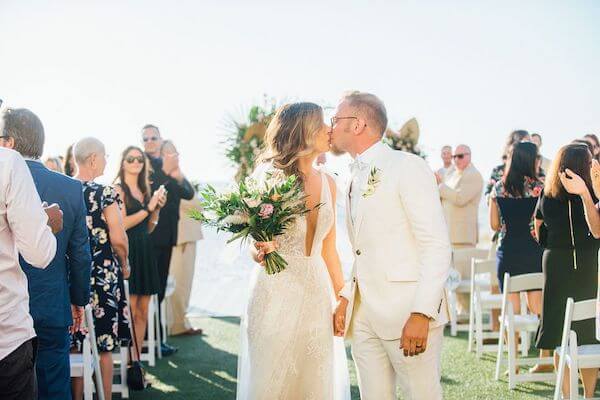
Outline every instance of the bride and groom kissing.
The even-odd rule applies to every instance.
[[[288,263],[286,270],[274,275],[267,275],[262,268],[257,268],[251,280],[248,305],[241,326],[242,345],[239,357],[237,399],[267,400],[272,399],[350,399],[346,354],[341,336],[350,341],[362,400],[395,400],[398,384],[405,399],[442,399],[440,360],[444,326],[448,320],[444,288],[450,266],[451,250],[435,178],[425,161],[414,155],[392,150],[380,141],[388,123],[385,106],[375,95],[353,91],[342,96],[329,127],[324,121],[322,107],[312,103],[295,103],[282,106],[276,113],[267,130],[265,138],[266,150],[253,175],[258,181],[266,179],[274,169],[298,176],[303,184],[309,213],[295,220],[275,242],[256,242],[253,257],[260,264],[266,254],[276,249]],[[353,158],[350,185],[345,193],[337,193],[333,179],[313,167],[316,156],[328,151],[338,154],[348,152]],[[351,280],[345,284],[336,247],[336,196],[343,196],[346,204],[346,220],[354,257]]]

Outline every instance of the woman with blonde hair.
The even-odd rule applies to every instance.
[[[242,320],[242,347],[238,363],[238,382],[237,399],[285,399],[298,398],[333,399],[349,398],[349,387],[343,342],[333,337],[332,316],[335,299],[344,284],[340,261],[336,248],[335,211],[335,185],[332,179],[313,167],[318,155],[328,151],[330,144],[329,128],[324,122],[322,107],[312,103],[293,103],[282,106],[277,112],[268,127],[265,139],[266,149],[253,176],[259,182],[272,174],[296,175],[303,186],[309,213],[296,219],[281,236],[268,243],[256,243],[253,258],[261,265],[264,255],[276,249],[288,263],[287,269],[274,275],[267,275],[262,267],[257,268],[252,280],[246,314]]]

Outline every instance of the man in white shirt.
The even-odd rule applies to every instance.
[[[441,158],[444,165],[435,172],[443,178],[448,172],[449,172],[453,169],[452,158],[453,160],[452,153],[452,147],[448,145],[444,145],[441,150]]]
[[[27,279],[19,264],[19,253],[30,264],[43,269],[54,259],[56,249],[56,240],[47,224],[49,219],[43,208],[27,165],[18,153],[0,147],[0,399],[36,399],[35,374],[36,334],[33,327],[33,320],[29,313],[29,300]],[[62,219],[58,210],[53,208],[51,219],[51,227],[56,231],[60,230]],[[2,136],[0,141],[6,139]]]

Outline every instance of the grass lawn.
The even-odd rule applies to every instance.
[[[153,387],[144,392],[134,393],[132,398],[148,400],[211,399],[220,400],[235,399],[239,318],[202,318],[196,323],[206,331],[203,337],[170,338],[169,343],[178,347],[180,351],[173,356],[158,361],[156,368],[147,368]],[[472,399],[540,399],[552,397],[553,384],[541,383],[520,384],[516,390],[508,390],[506,379],[497,382],[493,380],[495,358],[491,355],[477,361],[474,355],[466,353],[466,339],[465,335],[454,338],[447,335],[444,342],[443,359],[443,376],[444,398],[465,400]],[[348,350],[348,363],[351,374],[353,399],[359,399],[353,362]]]

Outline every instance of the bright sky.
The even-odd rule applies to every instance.
[[[506,1],[502,2],[390,1],[298,1],[293,3],[280,1],[104,1],[100,2],[0,0],[0,96],[8,106],[30,108],[42,118],[47,134],[46,155],[61,155],[69,144],[84,136],[97,136],[106,143],[110,155],[108,177],[112,179],[122,149],[128,144],[140,144],[140,127],[149,122],[160,126],[163,136],[174,140],[180,149],[185,174],[204,181],[227,180],[235,174],[223,156],[224,122],[229,114],[239,116],[265,94],[280,99],[309,100],[333,107],[340,93],[351,88],[373,92],[385,101],[394,129],[415,115],[422,128],[422,143],[434,168],[440,165],[438,152],[443,144],[471,144],[474,162],[485,176],[498,161],[506,135],[516,127],[543,134],[545,143],[542,150],[550,158],[561,145],[588,132],[600,133],[600,1]],[[332,164],[339,167],[347,161],[337,159]]]

